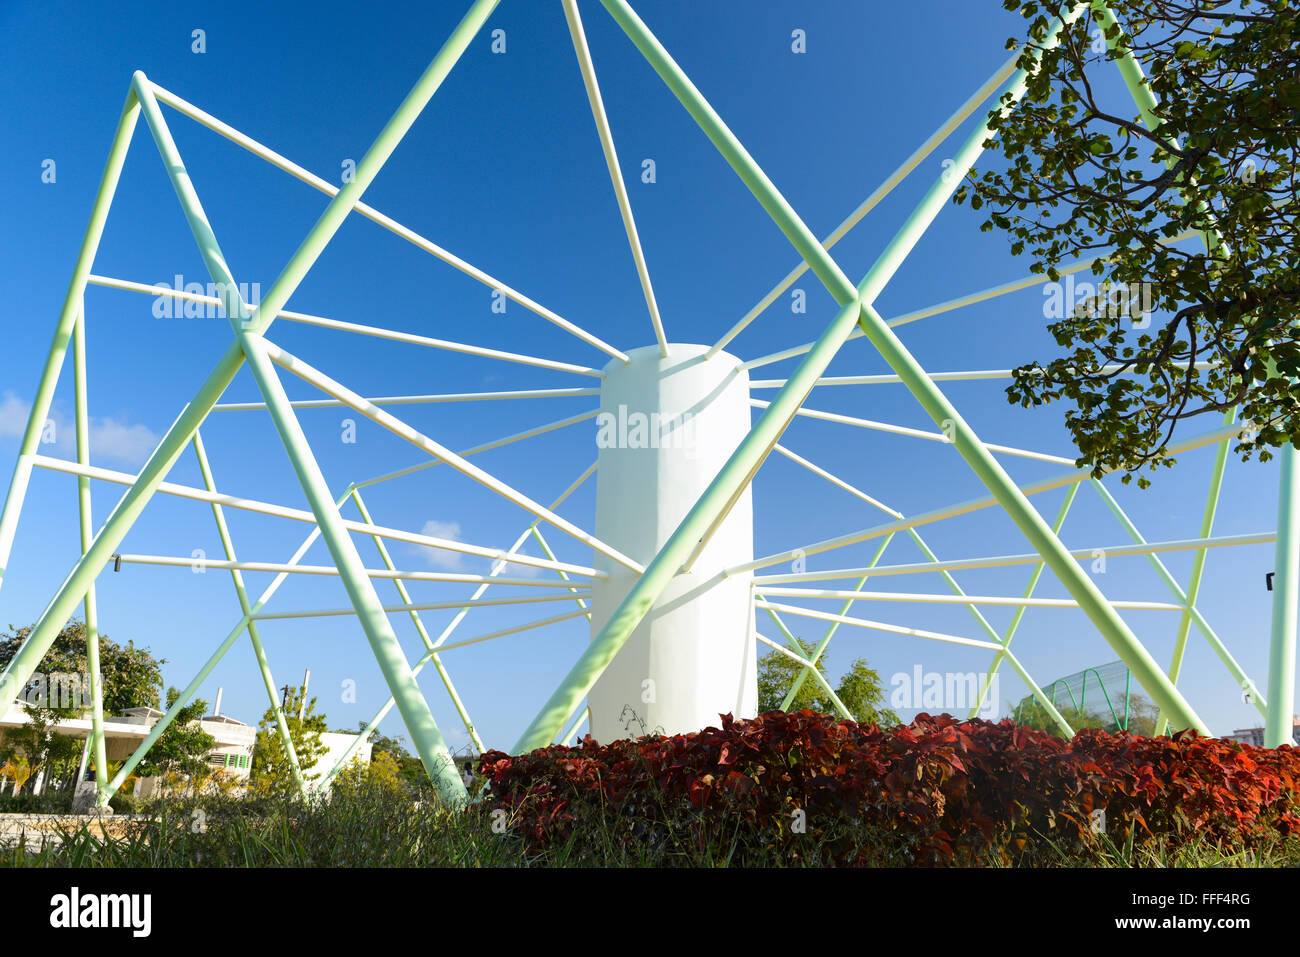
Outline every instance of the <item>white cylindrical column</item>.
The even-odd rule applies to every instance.
[[[630,351],[630,364],[615,359],[605,367],[597,434],[598,454],[595,536],[643,564],[648,564],[720,470],[750,428],[749,377],[737,358],[722,352],[706,359],[707,345],[671,345],[666,359],[655,345]],[[721,570],[753,559],[751,494],[747,488],[691,569],[673,580],[595,685],[588,698],[592,737],[601,742],[651,733],[681,733],[717,724],[720,713],[750,718],[757,710],[756,666],[749,573],[723,579]],[[598,554],[595,565],[610,576],[593,584],[592,634],[597,633],[631,587],[636,574]]]

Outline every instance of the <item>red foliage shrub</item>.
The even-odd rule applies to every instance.
[[[1296,788],[1300,778],[1300,751],[1288,747],[1266,750],[1185,732],[1165,739],[1085,729],[1069,741],[1011,724],[920,714],[911,724],[885,730],[803,711],[770,713],[742,722],[722,715],[721,726],[687,734],[547,748],[516,756],[489,750],[479,760],[497,806],[506,809],[529,847],[539,849],[596,834],[623,847],[700,849],[722,841],[799,861],[812,846],[826,862],[932,864],[991,859],[1051,845],[1075,847],[1093,841],[1092,811],[1103,809],[1107,836],[1140,844],[1159,839],[1172,846],[1197,834],[1234,847],[1297,830]]]

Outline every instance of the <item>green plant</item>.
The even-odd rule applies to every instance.
[[[207,702],[196,698],[179,710],[174,718],[137,766],[136,772],[140,777],[163,776],[183,776],[198,784],[208,777],[210,768],[206,756],[215,744],[215,738],[203,730],[199,722],[207,710]],[[180,693],[176,688],[168,688],[166,705],[169,709],[174,705]]]
[[[480,770],[489,779],[496,808],[510,819],[528,848],[538,852],[571,845],[578,834],[602,833],[619,848],[678,848],[684,853],[730,842],[737,860],[855,864],[1032,863],[1060,856],[1081,859],[1105,850],[1101,837],[1137,850],[1210,841],[1231,852],[1289,841],[1300,827],[1295,803],[1300,776],[1300,751],[1255,749],[1190,733],[1154,739],[1087,728],[1069,741],[1012,724],[920,714],[911,724],[883,730],[804,711],[791,714],[772,712],[744,722],[723,715],[720,727],[672,737],[652,736],[600,745],[588,739],[576,747],[551,747],[516,756],[486,752]]]
[[[268,708],[261,719],[255,741],[250,778],[251,787],[261,795],[287,797],[298,793],[290,762],[282,741],[274,709]],[[309,782],[321,776],[312,771],[326,750],[320,736],[328,728],[326,715],[316,712],[317,698],[303,702],[304,688],[288,688],[282,707],[291,742],[304,780]]]
[[[899,720],[896,714],[883,707],[885,698],[883,684],[878,673],[869,667],[865,659],[858,658],[851,663],[835,690],[841,702],[858,721],[864,723],[896,724]],[[760,713],[781,710],[781,704],[788,690],[805,668],[791,658],[774,650],[758,659],[758,709]],[[788,710],[795,711],[809,709],[827,714],[837,714],[838,710],[821,683],[809,675],[805,677]],[[811,661],[817,647],[812,643],[796,637],[800,656]],[[826,674],[825,655],[816,660],[817,671],[825,680]]]

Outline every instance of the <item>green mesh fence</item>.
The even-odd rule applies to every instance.
[[[1072,724],[1079,724],[1070,717],[1087,717],[1090,724],[1098,723],[1128,730],[1132,689],[1131,673],[1123,661],[1117,660],[1062,677],[1042,687],[1044,693]],[[1018,724],[1028,711],[1042,709],[1031,693],[1016,705],[1015,717]]]

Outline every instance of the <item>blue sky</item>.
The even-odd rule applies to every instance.
[[[6,139],[0,270],[8,295],[0,389],[0,454],[7,476],[133,70],[333,182],[367,147],[468,4],[191,4],[69,4],[57,19],[37,4],[0,5]],[[365,196],[368,203],[624,350],[652,343],[653,337],[559,3],[504,1]],[[1004,41],[1021,27],[998,3],[707,3],[637,2],[638,11],[816,234],[827,234],[1005,59]],[[673,341],[712,343],[798,261],[795,252],[598,3],[580,5],[667,333]],[[515,304],[494,315],[490,290],[361,217],[351,216],[288,304],[294,310],[598,367],[607,357]],[[138,467],[230,341],[225,318],[155,318],[149,297],[92,287],[86,294],[93,463],[126,472]],[[326,197],[167,108],[163,110],[236,279],[267,289],[326,204]],[[165,656],[167,682],[183,686],[239,616],[227,573],[127,566],[98,579],[102,630]],[[389,343],[279,321],[270,338],[367,396],[592,386],[583,376]],[[800,419],[782,442],[908,515],[985,494],[949,446]],[[586,622],[575,621],[448,653],[447,665],[488,746],[509,747],[586,643]],[[208,280],[144,122],[139,123],[93,272],[149,284]],[[388,694],[355,618],[267,622],[263,631],[277,684],[298,681],[305,667],[333,728],[370,718]],[[1056,354],[1044,327],[1042,290],[1034,288],[901,328],[902,339],[929,371],[1004,368]],[[980,233],[978,213],[947,208],[876,303],[887,318],[1026,275],[1000,235]],[[442,466],[370,490],[367,504],[379,524],[446,531],[475,544],[507,546],[529,521],[525,513]],[[0,602],[0,625],[31,623],[78,556],[74,478],[36,471]],[[773,458],[755,481],[756,554],[765,555],[882,522],[885,516],[787,461]],[[1272,545],[1213,551],[1200,604],[1234,654],[1262,688],[1266,684]],[[267,416],[221,411],[202,430],[220,489],[301,508],[306,503]],[[457,450],[596,407],[592,397],[403,407],[401,415],[445,445]],[[482,455],[478,464],[537,499],[549,503],[596,457],[590,422]],[[1190,452],[1146,492],[1108,482],[1150,541],[1196,537],[1213,451]],[[332,487],[425,461],[420,451],[363,422],[355,443],[342,442],[344,410],[304,410],[300,418]],[[1071,455],[1060,409],[1012,409],[999,382],[958,382],[944,388],[985,441]],[[1117,657],[1078,611],[1030,608],[1014,647],[1041,683]],[[983,671],[988,654],[844,627],[830,648],[832,673],[862,655],[885,676],[924,670]],[[849,276],[860,278],[971,128],[969,120],[834,250]],[[220,544],[207,506],[158,495],[121,547],[127,553],[220,557]],[[1204,641],[1193,631],[1182,684],[1216,732],[1262,723]],[[1216,529],[1221,535],[1262,531],[1275,526],[1276,464],[1230,462]],[[807,314],[792,314],[785,296],[730,346],[746,360],[813,339],[835,312],[831,298],[806,275]],[[941,559],[1029,551],[1005,515],[988,509],[922,530]],[[928,430],[934,427],[901,385],[816,389],[809,406]],[[236,550],[244,560],[286,561],[308,529],[299,523],[229,510]],[[226,712],[254,722],[267,704],[245,639],[203,686],[209,702],[223,685]],[[1070,548],[1124,544],[1128,537],[1086,486],[1061,534]],[[858,615],[975,637],[977,626],[961,607],[860,605]],[[1171,600],[1144,558],[1112,559],[1096,580],[1113,598]],[[267,610],[343,607],[337,580],[292,578]],[[1160,663],[1168,661],[1179,616],[1167,611],[1123,613]],[[555,605],[474,610],[457,633],[464,638],[547,615]],[[1028,567],[959,574],[968,593],[1019,595]],[[833,376],[889,372],[865,340],[853,341],[830,365]],[[54,455],[71,457],[71,365],[56,394]],[[420,680],[453,747],[466,739],[435,675]],[[875,544],[810,557],[809,569],[866,565]],[[561,510],[581,527],[592,523],[595,483],[588,482]],[[393,543],[399,568],[446,568],[450,559]],[[1003,458],[1012,476],[1025,483],[1061,472],[1059,465]],[[944,592],[933,575],[881,579],[878,589]],[[591,551],[556,530],[547,536],[562,559],[589,565]],[[468,588],[415,584],[416,600],[449,600]],[[259,398],[246,370],[228,390],[228,402]],[[96,485],[94,512],[102,520],[122,489]],[[921,560],[914,545],[898,539],[885,555],[888,563]],[[199,470],[187,453],[170,478],[199,486]],[[412,660],[420,644],[408,620],[393,621]],[[998,697],[1019,700],[1025,688],[1007,669]],[[1167,555],[1168,568],[1185,583],[1191,554]],[[1218,426],[1204,416],[1178,433],[1189,436]],[[781,378],[796,366],[783,361],[755,374]],[[505,30],[506,53],[493,54],[489,31]],[[1050,518],[1063,492],[1034,499]],[[806,31],[807,53],[791,52],[792,30]],[[292,398],[316,398],[296,379],[285,383]],[[1011,609],[989,608],[987,618],[1001,630]],[[640,181],[643,159],[655,160],[656,182]],[[466,556],[454,567],[481,573],[487,564]],[[1066,596],[1047,575],[1038,594]],[[193,53],[193,30],[203,30],[207,52]],[[379,564],[370,541],[357,542],[368,563]],[[249,574],[250,590],[260,593],[269,576]],[[426,615],[436,634],[452,613]],[[356,682],[357,702],[342,700],[346,681]],[[327,562],[321,545],[305,561]]]

